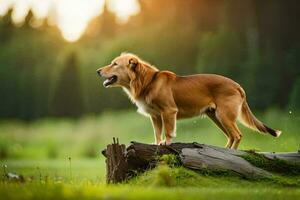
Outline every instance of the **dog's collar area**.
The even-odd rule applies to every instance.
[[[147,89],[155,80],[159,72],[160,71],[155,71],[150,81],[149,80],[149,84],[148,82],[147,85],[143,88],[143,92],[142,92],[143,94],[146,90],[147,92]]]
[[[154,75],[152,77],[151,81],[148,83],[150,84],[156,79],[157,75],[159,72],[160,71],[155,71]]]

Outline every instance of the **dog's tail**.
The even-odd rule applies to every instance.
[[[247,102],[244,99],[241,110],[241,122],[246,126],[254,130],[258,131],[262,133],[268,133],[275,137],[279,137],[280,136],[282,132],[278,130],[273,130],[275,129],[270,128],[257,119],[251,111]]]

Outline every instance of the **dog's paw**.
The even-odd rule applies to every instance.
[[[170,145],[171,143],[171,141],[167,140],[163,140],[158,144],[161,145]]]

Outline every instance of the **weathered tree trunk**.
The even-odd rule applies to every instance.
[[[224,170],[229,170],[237,173],[245,177],[251,178],[272,176],[270,173],[254,166],[247,161],[238,155],[244,155],[240,152],[220,151],[216,149],[212,148],[208,146],[203,147],[205,148],[192,148],[194,149],[186,148],[182,149],[182,153],[180,154],[181,160],[184,166],[188,168],[202,170],[200,169]]]
[[[209,145],[194,143],[173,143],[169,146],[161,145],[162,146],[132,142],[126,149],[124,145],[120,145],[114,141],[113,144],[108,145],[106,150],[101,151],[106,158],[107,168],[107,183],[114,183],[121,182],[130,177],[131,177],[133,171],[144,171],[155,166],[157,164],[159,156],[167,154],[174,154],[178,156],[183,166],[195,170],[218,170],[225,171],[223,170],[231,171],[247,178],[266,177],[273,176],[270,172],[261,169],[253,165],[243,158],[243,156],[247,156],[250,152],[245,151],[222,148]],[[261,153],[267,159],[281,159],[294,164],[300,164],[300,152],[296,153]]]
[[[300,165],[300,149],[298,152],[290,153],[281,153],[269,152],[265,152],[259,153],[265,156],[266,158],[273,159],[279,159],[287,161],[287,162],[295,164]]]
[[[118,140],[117,138],[117,142],[114,137],[113,140],[113,144],[108,145],[105,152],[106,160],[106,179],[107,183],[116,183],[121,182],[125,180],[127,171],[128,171],[128,167],[127,162],[125,158],[126,146],[123,144],[120,145]]]

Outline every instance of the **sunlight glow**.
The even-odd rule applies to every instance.
[[[4,1],[5,0],[0,0],[0,16],[6,15],[4,14],[7,13],[8,9],[12,6],[12,2],[8,0]]]
[[[100,14],[100,8],[102,12],[104,0],[84,0],[86,1],[78,0],[60,0],[57,6],[58,27],[61,29],[64,38],[69,41],[74,41],[78,40],[85,30],[87,26],[89,21],[97,15]]]
[[[12,17],[13,21],[17,24],[22,24],[27,14],[30,9],[32,10],[35,18],[40,19],[48,18],[51,20],[53,19],[55,25],[57,25],[61,31],[63,36],[67,41],[72,42],[77,41],[82,35],[86,29],[89,21],[98,15],[102,13],[105,1],[105,0],[0,0],[0,16],[4,15],[9,9],[9,8],[13,7],[13,12]],[[140,10],[140,8],[137,0],[107,0],[109,10],[115,13],[117,18],[117,22],[122,23],[126,23],[131,15],[136,15]]]
[[[116,14],[118,22],[121,23],[126,23],[128,20],[130,16],[138,14],[140,11],[140,7],[137,1],[135,0],[113,0],[109,1],[109,9]]]
[[[14,22],[18,24],[22,23],[22,22],[26,16],[30,8],[30,0],[19,0],[14,2],[14,8],[12,16]]]
[[[50,10],[54,7],[54,3],[52,1],[44,0],[32,0],[32,4],[31,7],[35,16],[35,17],[40,18],[46,18],[49,13]]]

